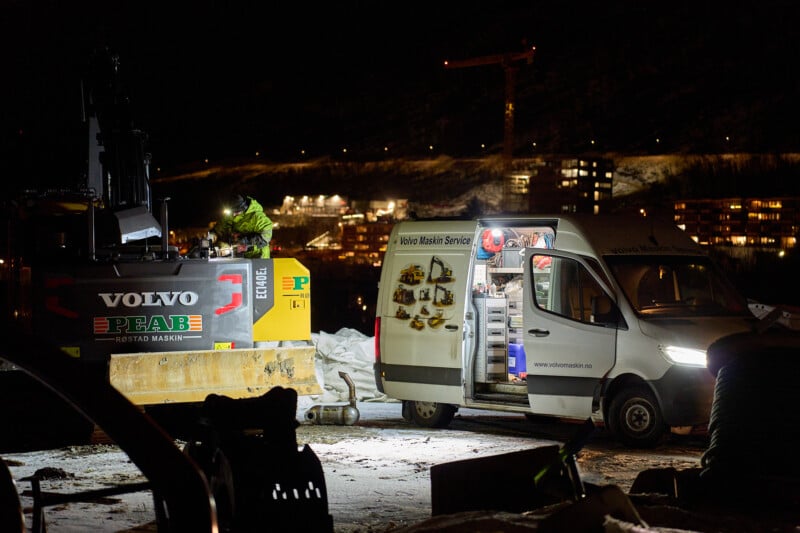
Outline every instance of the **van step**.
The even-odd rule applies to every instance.
[[[528,399],[527,395],[496,393],[478,393],[474,395],[474,399],[477,400],[517,404],[522,405],[529,405]]]
[[[502,382],[496,383],[489,384],[489,391],[496,393],[502,393],[518,395],[527,396],[527,383],[523,382]]]
[[[505,382],[492,382],[490,383],[476,383],[475,388],[477,393],[487,393],[496,394],[499,393],[527,397],[527,383]]]

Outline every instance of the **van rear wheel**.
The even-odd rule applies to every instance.
[[[429,402],[411,401],[411,413],[414,423],[420,426],[434,428],[443,428],[448,426],[455,416],[456,409],[453,405],[433,402]]]
[[[610,406],[610,427],[622,443],[628,446],[636,448],[648,448],[656,446],[662,439],[667,429],[654,394],[644,385],[638,385],[621,390],[613,399]]]

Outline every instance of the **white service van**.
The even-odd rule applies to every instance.
[[[752,329],[756,320],[744,300],[696,243],[676,226],[644,217],[553,215],[460,220],[403,221],[393,228],[383,262],[376,313],[376,382],[380,391],[403,402],[403,416],[423,426],[442,427],[448,425],[459,407],[519,412],[527,414],[601,421],[625,443],[639,448],[655,445],[670,428],[678,433],[709,422],[715,379],[706,368],[706,347],[722,336]]]

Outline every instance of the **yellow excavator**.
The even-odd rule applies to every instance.
[[[99,52],[90,63],[84,88],[84,123],[89,145],[87,170],[77,186],[55,190],[23,191],[2,210],[5,226],[0,280],[4,302],[4,320],[15,329],[45,340],[88,366],[105,370],[111,383],[133,403],[144,406],[202,401],[211,393],[240,398],[260,396],[274,386],[292,387],[300,395],[321,394],[314,367],[315,348],[311,341],[310,307],[311,281],[308,269],[293,258],[255,259],[213,257],[208,242],[202,243],[197,254],[183,255],[169,243],[168,200],[161,200],[156,219],[149,179],[149,156],[145,149],[145,135],[132,126],[128,102],[119,82],[118,57]],[[0,370],[14,371],[0,361]]]

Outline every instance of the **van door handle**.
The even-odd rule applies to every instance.
[[[458,326],[457,325],[447,324],[449,325],[445,325],[445,329],[452,331],[456,331],[458,330]]]
[[[537,337],[545,337],[549,335],[549,331],[548,330],[536,329],[532,329],[527,331],[529,332],[527,333],[535,335]]]

